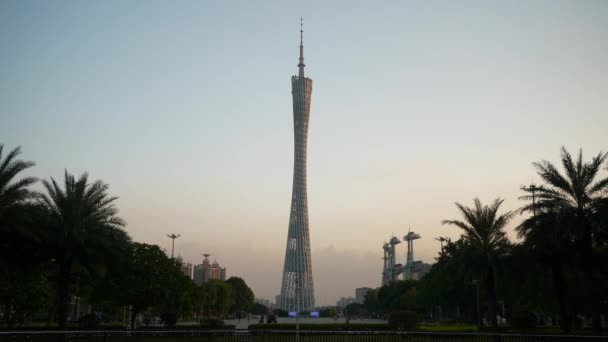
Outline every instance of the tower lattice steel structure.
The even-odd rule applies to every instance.
[[[406,264],[404,270],[403,277],[404,275],[404,280],[413,279],[412,274],[418,271],[415,267],[413,243],[415,239],[420,239],[421,237],[420,235],[414,232],[408,231],[408,234],[403,237],[403,240],[407,242],[407,253]]]
[[[303,31],[301,23],[301,38],[299,64],[299,75],[291,77],[293,105],[294,131],[294,162],[293,185],[288,233],[280,298],[280,306],[283,310],[292,311],[309,311],[314,309],[315,305],[310,246],[307,198],[306,166],[307,162],[307,138],[312,87],[312,80],[304,76]]]
[[[383,245],[384,255],[383,257],[384,263],[382,275],[382,285],[386,285],[395,280],[397,280],[397,276],[401,273],[403,268],[401,264],[396,264],[396,245],[402,242],[398,238],[393,236],[389,241]]]

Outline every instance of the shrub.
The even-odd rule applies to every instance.
[[[403,311],[397,311],[390,314],[388,321],[388,326],[393,329],[400,330],[404,330],[408,331],[415,330],[421,321],[421,317],[414,311],[405,310]]]
[[[288,317],[288,312],[284,310],[280,309],[276,309],[272,312],[275,312],[273,313],[279,317]]]
[[[521,311],[513,313],[511,321],[511,327],[518,329],[535,329],[537,325],[537,318],[532,312],[528,311]]]
[[[576,329],[580,329],[582,328],[584,324],[583,323],[583,319],[577,315],[576,314],[573,318],[572,316],[572,328]]]
[[[207,318],[201,320],[200,323],[201,328],[208,329],[221,329],[225,328],[224,321],[220,319]]]
[[[174,312],[165,312],[160,315],[160,317],[163,322],[165,327],[174,327],[177,323],[178,317],[176,313]]]
[[[93,312],[89,314],[84,315],[79,319],[78,323],[80,328],[95,328],[99,326],[100,322],[97,317]]]

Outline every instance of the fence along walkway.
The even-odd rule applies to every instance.
[[[100,342],[232,342],[274,342],[287,341],[310,342],[370,342],[374,341],[385,342],[422,342],[431,341],[438,342],[442,341],[451,342],[515,342],[586,341],[591,342],[608,341],[608,337],[600,336],[550,335],[514,334],[474,333],[441,333],[419,332],[375,331],[301,331],[287,330],[283,331],[263,330],[222,330],[212,331],[190,330],[159,330],[157,331],[8,331],[0,332],[0,341],[56,342],[79,342],[83,341]]]

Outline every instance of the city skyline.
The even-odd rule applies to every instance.
[[[402,237],[410,228],[424,237],[416,242],[416,259],[432,263],[440,248],[439,235],[456,239],[460,232],[439,222],[457,215],[454,201],[469,205],[476,196],[487,202],[497,197],[505,198],[504,209],[519,209],[520,186],[539,182],[531,163],[544,159],[557,162],[561,145],[574,152],[581,148],[587,157],[606,149],[608,64],[608,5],[605,1],[423,2],[389,2],[380,7],[342,2],[299,5],[270,2],[264,4],[183,2],[177,5],[162,2],[128,3],[105,1],[100,3],[7,1],[0,4],[0,37],[3,61],[0,65],[0,140],[7,149],[22,145],[23,158],[37,163],[24,174],[61,180],[64,170],[106,181],[133,240],[159,245],[171,252],[168,231],[183,235],[175,243],[175,254],[194,261],[203,250],[214,254],[232,274],[245,278],[259,298],[273,298],[280,290],[293,171],[292,108],[286,78],[295,66],[300,15],[307,19],[307,60],[315,69],[314,125],[308,147],[308,192],[316,305],[332,304],[358,287],[376,287],[381,281],[382,245],[390,234]],[[403,243],[396,248],[399,263],[407,259]],[[517,219],[507,227],[510,239],[515,239]]]

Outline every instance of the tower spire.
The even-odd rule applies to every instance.
[[[300,29],[301,37],[300,48],[299,65],[298,63],[299,71],[299,76],[300,78],[304,78],[304,71],[305,63],[304,65],[303,40],[303,19],[301,16],[301,31]]]

